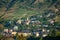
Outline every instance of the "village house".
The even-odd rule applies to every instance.
[[[8,33],[8,29],[4,29],[4,32]]]
[[[56,20],[51,19],[50,22],[51,25],[54,25],[55,21]]]
[[[36,37],[39,37],[40,36],[39,32],[36,32]]]
[[[15,36],[16,36],[17,32],[12,32],[11,34]]]
[[[18,26],[15,25],[13,28],[13,30],[17,31],[18,30]]]
[[[27,18],[25,21],[25,24],[28,25],[30,24],[30,21],[28,17]]]
[[[47,34],[43,34],[42,37],[44,37],[49,36]]]
[[[43,27],[48,27],[48,25],[43,25]]]
[[[30,33],[18,32],[19,37],[20,36],[23,35],[24,37],[29,36],[31,36],[31,33]]]
[[[18,20],[17,23],[20,24],[21,24],[22,20]]]
[[[40,33],[38,32],[32,32],[32,36],[39,37],[40,35]]]
[[[42,29],[42,32],[46,32],[46,29]]]

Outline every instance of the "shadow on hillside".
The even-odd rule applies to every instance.
[[[45,37],[41,40],[60,40],[60,36],[58,37],[47,37],[49,36]],[[38,37],[34,37],[30,36],[32,37],[27,38],[27,40],[40,40],[40,38]]]

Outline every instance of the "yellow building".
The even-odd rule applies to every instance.
[[[12,32],[11,34],[15,36],[17,33],[18,32]]]
[[[30,33],[18,33],[19,36],[23,35],[24,36],[30,36],[32,34]]]

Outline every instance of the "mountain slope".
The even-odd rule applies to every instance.
[[[54,6],[53,4],[58,0],[0,0],[0,15],[1,13],[0,17],[3,18],[7,17],[6,18],[13,17],[22,17],[25,13],[26,15],[24,16],[29,15],[27,16],[35,14],[44,13],[47,9],[48,11],[50,7],[51,9],[52,4],[53,6],[54,8],[55,4]],[[8,15],[9,16],[7,16],[7,15]]]

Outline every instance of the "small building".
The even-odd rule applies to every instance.
[[[43,27],[48,27],[48,25],[43,25]]]
[[[36,32],[36,37],[39,37],[40,33],[39,35],[39,32]]]
[[[9,29],[8,32],[11,33],[14,31],[11,29]]]
[[[17,34],[20,36],[22,35],[25,36],[31,36],[31,33],[25,33],[21,32]]]
[[[20,24],[21,24],[22,20],[18,20],[17,23]]]
[[[33,33],[32,37],[33,36],[39,37],[40,35],[40,33],[38,32],[33,32]]]
[[[15,36],[17,33],[18,32],[12,32],[11,34]]]
[[[26,23],[26,25],[29,25],[30,21],[31,20],[27,20]]]
[[[50,20],[50,24],[53,25],[54,25],[55,21],[56,20]]]
[[[43,34],[42,37],[44,37],[48,36],[48,34]]]
[[[14,30],[18,30],[18,26],[14,26],[13,30],[14,28]]]
[[[4,32],[8,33],[8,29],[4,29]]]
[[[42,32],[46,32],[46,29],[42,29]]]

